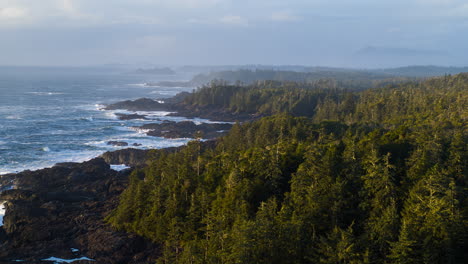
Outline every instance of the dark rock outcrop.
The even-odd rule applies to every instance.
[[[51,168],[8,175],[16,182],[18,189],[5,191],[0,194],[0,200],[6,201],[6,213],[4,219],[4,226],[0,228],[0,263],[7,263],[11,261],[20,259],[28,263],[44,263],[39,260],[48,258],[52,256],[67,259],[72,259],[86,256],[96,261],[91,263],[153,263],[159,254],[159,246],[136,235],[117,231],[106,224],[104,220],[118,204],[118,197],[128,183],[128,175],[130,171],[117,172],[110,169],[109,165],[101,157],[84,163],[63,163]],[[70,248],[78,248],[79,252],[72,252]],[[78,263],[89,263],[86,260]]]
[[[145,150],[130,148],[125,149],[106,152],[100,156],[108,163],[111,164],[124,164],[128,166],[136,167],[145,165],[148,157],[149,150]]]
[[[171,109],[176,109],[174,105],[177,104],[181,103],[192,93],[186,92],[181,92],[172,97],[164,99],[164,101],[167,105],[171,105]]]
[[[115,141],[109,141],[108,140],[107,145],[118,146],[128,146],[128,143],[127,142]]]
[[[208,119],[216,121],[225,121],[234,122],[238,121],[242,122],[261,118],[262,116],[254,114],[243,114],[235,113],[226,109],[221,108],[208,105],[203,107],[194,105],[187,104],[184,99],[191,94],[187,92],[182,92],[171,98],[164,99],[164,103],[161,103],[156,100],[145,98],[138,99],[133,101],[129,100],[115,103],[107,106],[103,109],[110,110],[122,109],[132,111],[166,111],[173,112],[168,115],[171,116],[182,116],[190,118],[194,118],[196,117]],[[141,115],[135,115],[134,118],[142,119]],[[126,118],[125,116],[120,116],[118,117]],[[133,117],[131,114],[129,118]]]
[[[171,107],[173,113],[168,114],[171,116],[181,116],[189,118],[201,118],[208,119],[213,121],[234,122],[242,122],[254,120],[263,117],[259,115],[245,114],[240,114],[231,112],[231,111],[219,108],[203,107],[204,108],[183,104],[185,103],[179,103]]]
[[[119,102],[109,105],[104,108],[106,110],[112,110],[123,109],[131,111],[167,111],[168,109],[168,105],[160,103],[157,101],[147,98],[139,98],[141,99],[133,100],[128,100],[120,102]]]
[[[147,120],[146,116],[144,115],[134,114],[130,114],[116,113],[115,115],[117,116],[119,120],[131,120],[140,119]]]
[[[191,121],[173,122],[175,121],[164,121],[163,123],[157,124],[146,124],[137,128],[143,129],[148,131],[147,135],[159,137],[170,138],[194,138],[196,133],[201,133],[202,138],[209,139],[217,138],[222,135],[230,129],[233,125],[226,123],[203,123],[198,125]]]

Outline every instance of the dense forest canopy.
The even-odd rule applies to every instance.
[[[115,227],[144,236],[161,245],[160,263],[463,263],[467,259],[468,173],[467,159],[468,74],[435,78],[421,82],[409,82],[358,92],[354,92],[325,83],[313,84],[268,81],[246,86],[215,84],[201,88],[186,98],[183,104],[190,109],[211,109],[266,117],[234,126],[229,133],[210,147],[197,139],[175,153],[156,150],[145,168],[134,171],[128,189],[122,194],[119,207],[106,220]]]

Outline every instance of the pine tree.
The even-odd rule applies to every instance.
[[[424,178],[419,181],[410,192],[403,211],[402,220],[405,224],[400,233],[400,238],[398,242],[393,245],[392,254],[394,259],[399,259],[401,252],[409,251],[403,247],[410,241],[413,246],[412,252],[419,263],[454,263],[455,259],[455,242],[462,229],[462,224],[458,208],[458,202],[455,196],[454,183],[453,179],[444,173],[438,165],[436,165],[428,171]]]

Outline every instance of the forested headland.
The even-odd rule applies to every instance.
[[[334,87],[346,87],[353,90],[362,90],[381,85],[393,83],[398,83],[410,80],[414,80],[421,76],[396,75],[388,73],[385,71],[357,70],[351,69],[325,68],[311,68],[304,71],[298,71],[271,69],[241,69],[211,72],[207,74],[198,74],[191,79],[190,83],[194,85],[202,85],[213,81],[222,81],[228,84],[238,84],[249,85],[264,81],[289,82],[293,82],[310,84],[314,84],[328,82],[329,88]]]
[[[255,121],[235,124],[228,134],[209,146],[196,139],[177,152],[154,151],[147,167],[133,171],[128,187],[121,196],[120,205],[106,220],[115,228],[139,234],[161,245],[160,263],[463,263],[467,260],[468,172],[467,159],[468,73],[415,82],[409,81],[357,92],[330,81],[318,81],[313,83],[262,81],[247,86],[216,83],[200,88],[181,102],[180,106],[195,112],[209,110],[251,116]]]

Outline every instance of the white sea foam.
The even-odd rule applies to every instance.
[[[96,110],[103,111],[105,110],[105,105],[101,104],[96,104],[94,105]]]
[[[75,253],[81,251],[78,249],[74,248],[70,248],[71,252]]]
[[[159,137],[147,136],[144,129],[132,128],[136,131],[134,132],[114,137],[110,137],[103,140],[91,141],[84,144],[96,147],[105,151],[109,151],[122,149],[126,148],[149,149],[157,149],[169,147],[175,147],[180,146],[185,144],[192,139],[188,138],[170,139]],[[111,141],[125,142],[129,144],[126,146],[116,146],[106,144]]]
[[[167,116],[171,114],[175,113],[177,112],[163,111],[138,111],[134,112],[131,112],[141,115],[151,116],[162,117]]]
[[[128,84],[129,86],[144,87],[148,87],[146,84],[148,83],[135,83],[133,84]]]
[[[148,136],[147,134],[148,130],[133,128],[129,126],[139,126],[148,122],[155,123],[159,123],[163,120],[176,121],[174,122],[187,121],[192,121],[197,124],[206,123],[228,123],[226,122],[218,122],[205,119],[168,116],[175,112],[163,111],[139,111],[135,112],[122,110],[116,110],[96,112],[103,106],[99,104],[80,105],[92,112],[85,115],[75,116],[75,120],[82,119],[87,119],[101,127],[97,131],[104,131],[107,134],[94,135],[90,138],[88,143],[80,143],[91,147],[84,147],[89,150],[80,150],[74,149],[58,151],[58,144],[50,145],[52,149],[44,145],[35,148],[35,150],[43,150],[39,155],[39,160],[29,160],[25,162],[13,160],[0,166],[0,175],[10,173],[15,173],[27,170],[36,170],[50,167],[59,162],[81,162],[89,160],[98,156],[105,152],[124,148],[155,149],[180,146],[186,144],[191,138],[170,139]],[[59,144],[66,144],[66,140],[72,136],[86,132],[86,130],[78,129],[71,131],[67,129],[59,129],[54,131],[47,130],[47,135],[66,135],[66,139],[59,139]],[[135,113],[146,116],[149,120],[118,120],[114,113],[126,113],[130,114]],[[10,146],[10,144],[31,145],[41,143],[29,141],[26,142],[1,138],[0,145]],[[117,146],[107,145],[107,141],[118,141],[127,142],[129,146]],[[45,136],[44,133],[28,134],[29,137]],[[109,129],[118,131],[111,131],[108,135]],[[69,117],[63,119],[69,121]],[[43,121],[50,121],[47,118]]]
[[[138,134],[143,135],[148,135],[146,134],[152,130],[150,129],[145,129],[137,127],[131,127],[129,128],[137,132]]]
[[[92,122],[93,120],[94,122],[94,118],[91,116],[89,117],[84,117],[80,118],[80,120],[84,120]]]
[[[23,118],[19,115],[8,115],[10,116],[6,116],[5,119],[12,120],[20,120]]]
[[[103,104],[86,104],[82,105],[79,105],[75,107],[76,109],[92,111],[105,111],[105,105]]]
[[[27,92],[28,94],[32,94],[41,96],[48,95],[62,95],[66,93],[54,92]]]
[[[110,165],[110,168],[116,171],[120,171],[130,168],[130,167],[124,164],[119,164],[121,165]]]
[[[78,258],[74,259],[63,259],[55,257],[49,257],[51,258],[43,259],[41,260],[44,261],[50,261],[56,263],[71,263],[73,262],[85,260],[86,261],[95,261],[95,260],[85,257]]]
[[[158,94],[163,95],[175,95],[181,91],[157,91]]]
[[[4,201],[0,201],[0,226],[3,226],[3,218],[5,214],[5,212]]]
[[[104,113],[105,117],[116,120],[119,118],[114,114],[118,111],[107,111]]]
[[[87,161],[98,156],[102,154],[105,150],[82,151],[66,150],[56,152],[45,152],[43,159],[28,163],[21,163],[16,162],[9,165],[2,166],[0,169],[0,175],[11,173],[17,173],[26,170],[36,170],[53,167],[56,163],[67,162],[82,162]]]

